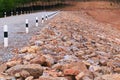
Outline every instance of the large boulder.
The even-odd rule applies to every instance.
[[[7,65],[5,64],[1,64],[0,67],[0,73],[2,73],[7,69]]]
[[[39,49],[39,47],[37,46],[31,46],[29,47],[24,47],[18,52],[23,53],[27,53],[25,52],[32,53],[36,53]]]
[[[50,55],[38,55],[38,56],[30,61],[30,63],[41,64],[43,66],[48,66],[49,67],[53,65],[55,61],[53,57]]]
[[[10,69],[6,70],[6,73],[8,73],[9,75],[15,75],[16,73],[20,73],[21,77],[22,75],[26,76],[27,78],[29,75],[28,74],[30,74],[31,76],[34,76],[36,78],[40,76],[43,74],[43,68],[39,64],[16,65],[16,66],[11,67]],[[25,75],[28,75],[28,76]],[[23,73],[25,73],[23,74]]]
[[[67,78],[63,77],[55,77],[45,76],[41,76],[40,75],[39,80],[69,80]]]
[[[75,76],[79,74],[81,72],[83,72],[87,74],[85,75],[89,74],[89,70],[88,72],[87,68],[83,62],[71,62],[73,63],[68,64],[70,63],[66,64],[64,64],[63,69],[64,75],[69,75],[67,76],[71,75],[69,76]]]
[[[6,62],[6,65],[9,67],[13,67],[14,66],[22,63],[22,60],[20,59],[17,59],[13,60]]]

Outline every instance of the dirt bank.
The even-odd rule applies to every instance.
[[[96,20],[103,23],[109,23],[110,24],[114,27],[115,27],[120,30],[120,18],[119,13],[120,15],[120,9],[114,9],[112,10],[89,10],[87,11],[86,9],[86,13],[92,17]]]

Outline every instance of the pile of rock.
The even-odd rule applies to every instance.
[[[96,21],[87,15],[85,12],[81,11],[82,12],[62,12],[50,21],[48,25],[41,30],[40,35],[33,36],[31,40],[30,39],[31,46],[22,48],[23,49],[18,50],[17,54],[15,54],[16,56],[5,63],[0,65],[0,73],[1,71],[0,77],[1,79],[24,80],[120,80],[120,36],[119,31],[118,31],[107,24],[103,24]]]

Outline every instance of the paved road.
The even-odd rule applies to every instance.
[[[46,14],[49,15],[54,13],[56,12],[37,12],[39,13],[25,14],[26,15],[13,16],[4,18],[0,18],[0,62],[1,60],[5,61],[9,58],[13,56],[11,54],[13,49],[16,48],[20,48],[28,44],[28,42],[31,37],[32,36],[36,34],[38,34],[39,30],[43,27],[44,27],[45,24],[42,24],[41,21],[42,16],[45,16]],[[8,25],[9,35],[9,46],[8,48],[4,48],[3,45],[3,38],[4,40],[3,33],[3,27],[5,24]],[[25,32],[25,19],[28,19],[29,21],[29,32],[27,35]],[[39,27],[36,27],[35,24],[35,18],[38,17],[39,19]],[[49,17],[49,18],[53,18],[51,17],[53,16]]]

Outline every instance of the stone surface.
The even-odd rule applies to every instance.
[[[17,65],[22,63],[22,60],[20,59],[16,60],[12,60],[6,63],[7,66],[10,67]]]
[[[86,74],[82,72],[80,72],[75,78],[77,79],[75,80],[79,80],[83,78],[82,77]]]
[[[89,73],[84,63],[80,62],[74,62],[76,63],[64,64],[63,69],[64,75],[77,75],[81,72],[85,72],[87,75]]]
[[[44,64],[44,63],[46,59],[44,56],[40,55],[36,56],[38,57],[33,58],[30,62],[31,63],[42,64],[40,65]]]
[[[23,77],[25,73],[25,77],[27,73],[27,75],[30,74],[31,76],[38,77],[41,75],[42,75],[43,71],[43,68],[38,64],[29,64],[27,65],[18,65],[14,66],[7,70],[6,69],[6,73],[8,73],[10,75],[15,75],[15,73],[19,73],[23,75]]]
[[[23,57],[25,60],[30,60],[38,56],[39,55],[33,54],[28,54]]]
[[[33,80],[34,77],[32,76],[30,76],[25,79],[26,80]]]
[[[97,66],[91,65],[89,68],[90,71],[93,72],[100,71],[101,70],[100,66],[96,65]]]
[[[18,52],[23,53],[27,53],[25,52],[32,53],[36,53],[39,48],[38,46],[31,46],[29,47],[25,47],[23,48]]]
[[[6,64],[2,64],[1,66],[0,64],[0,73],[2,73],[7,69],[7,65]]]
[[[102,79],[107,80],[120,80],[120,74],[105,74],[107,75],[103,75],[102,78]]]
[[[39,80],[68,80],[66,78],[62,77],[54,77],[46,76],[43,76],[39,77]]]
[[[26,53],[28,51],[29,47],[25,47],[23,48],[18,52],[22,53]]]

